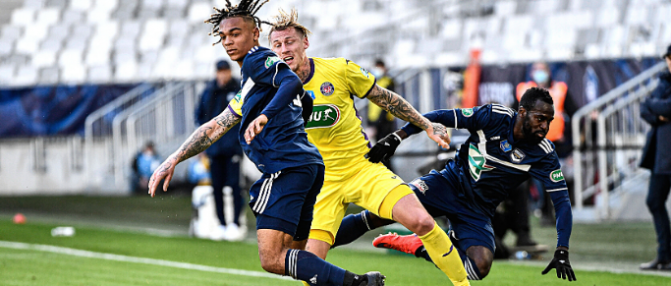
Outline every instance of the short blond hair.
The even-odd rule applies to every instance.
[[[293,28],[297,31],[301,33],[303,37],[305,37],[311,34],[310,30],[298,22],[298,14],[295,8],[292,9],[290,13],[288,13],[281,8],[280,8],[277,15],[276,15],[271,23],[271,29],[268,35],[269,44],[271,41],[271,36],[273,32],[277,31],[281,31],[285,30],[289,28]]]

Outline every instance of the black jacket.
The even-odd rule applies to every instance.
[[[209,82],[202,95],[196,113],[196,120],[198,125],[202,125],[218,115],[226,109],[230,101],[240,89],[238,79],[232,78],[224,87],[218,87],[216,79]],[[218,156],[225,156],[242,155],[242,149],[238,140],[239,127],[239,123],[225,134],[218,141],[214,143],[205,151],[207,155],[211,157]]]
[[[668,71],[659,75],[660,82],[658,86],[645,101],[641,102],[641,117],[653,127],[648,134],[645,146],[643,150],[642,159],[640,166],[649,169],[656,174],[671,174],[671,121],[663,121],[659,120],[659,115],[671,120],[671,75]]]

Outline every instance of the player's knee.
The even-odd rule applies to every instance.
[[[477,268],[478,268],[480,275],[479,279],[482,279],[486,277],[490,271],[492,263],[492,261],[491,260],[483,259],[477,259],[473,262],[475,262]]]
[[[427,213],[421,215],[419,215],[414,218],[411,223],[412,230],[416,233],[420,235],[424,235],[433,230],[434,226],[435,226],[435,222],[431,216]]]
[[[279,264],[279,259],[272,259],[266,256],[261,256],[260,263],[261,261],[261,267],[266,271],[272,273],[283,275],[285,275],[285,270],[283,266],[282,268],[280,262]]]

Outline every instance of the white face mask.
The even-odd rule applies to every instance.
[[[533,80],[537,83],[546,83],[549,78],[549,74],[546,71],[542,70],[537,70],[533,72],[532,75]]]
[[[376,78],[380,78],[380,77],[384,76],[384,71],[383,69],[378,67],[375,67],[371,69],[370,73],[374,75]]]

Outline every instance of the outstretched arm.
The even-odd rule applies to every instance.
[[[375,85],[369,94],[367,98],[372,102],[394,115],[394,116],[412,124],[427,132],[427,135],[434,141],[444,148],[449,148],[449,138],[445,128],[435,129],[432,124],[431,121],[423,116],[404,99],[399,95],[391,91],[376,85]]]
[[[220,138],[235,125],[239,123],[241,118],[232,112],[227,108],[218,116],[202,125],[185,141],[179,149],[168,157],[156,170],[151,177],[149,184],[149,194],[153,197],[160,181],[165,179],[163,186],[163,191],[166,192],[177,164],[185,160],[198,154],[203,151]]]

